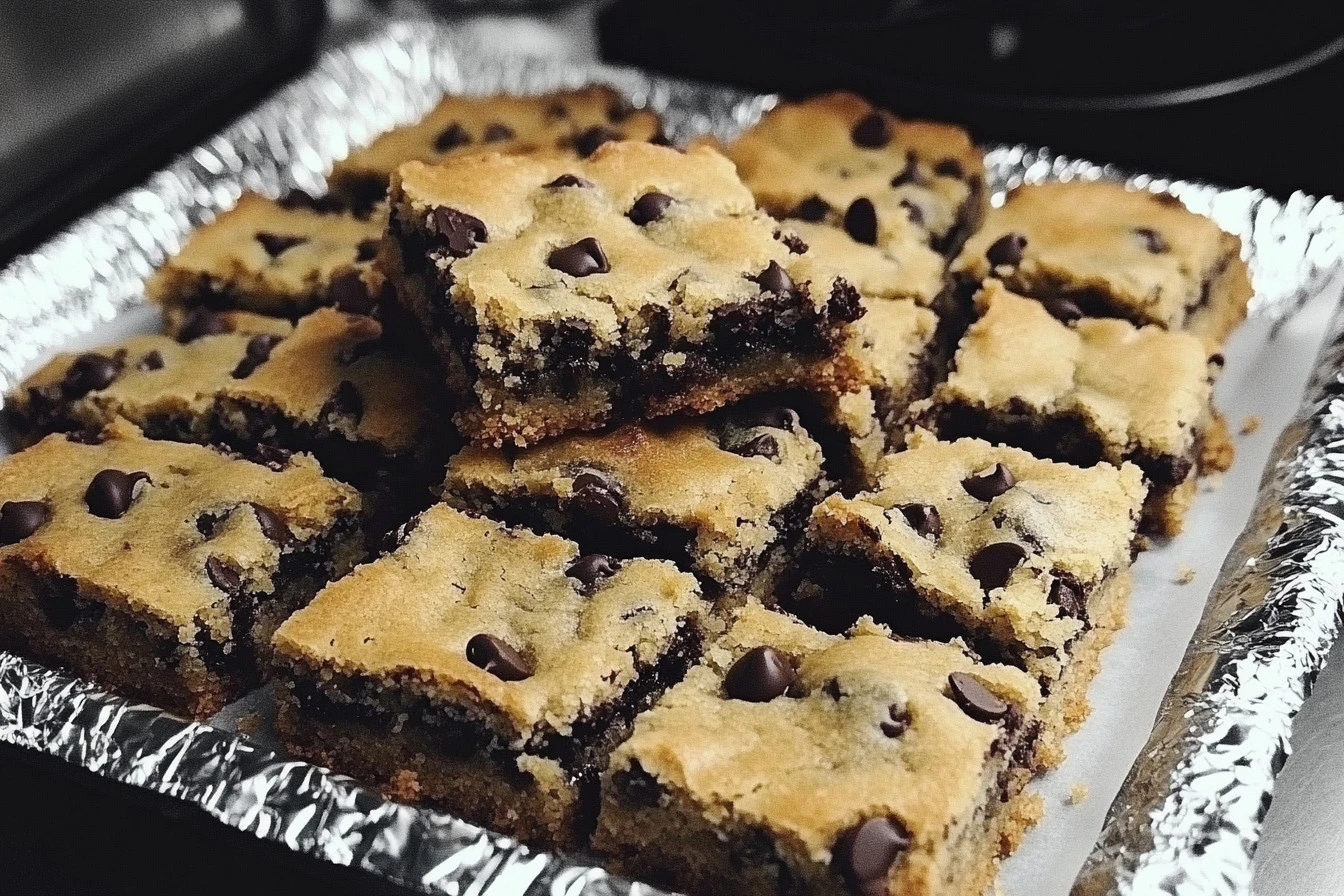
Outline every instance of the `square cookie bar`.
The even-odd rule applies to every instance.
[[[1012,294],[998,281],[988,280],[974,301],[980,316],[960,342],[947,380],[936,387],[931,400],[916,413],[945,440],[971,436],[1021,447],[1038,456],[1082,466],[1131,461],[1143,471],[1149,487],[1142,526],[1145,531],[1162,535],[1179,534],[1201,471],[1226,470],[1234,453],[1221,418],[1211,407],[1211,382],[1218,365],[1210,364],[1205,343],[1193,335],[1111,318],[1081,318],[1066,323],[1051,315],[1047,305]]]
[[[450,389],[463,401],[455,419],[465,436],[478,443],[526,445],[563,432],[684,411],[706,412],[748,394],[802,385],[844,392],[859,373],[842,350],[863,307],[858,292],[791,241],[773,220],[759,211],[728,160],[707,147],[683,152],[645,143],[606,143],[587,159],[558,156],[473,156],[436,169],[413,161],[398,169],[391,188],[392,211],[382,260],[396,283],[398,298],[419,323],[445,364]]]
[[[826,493],[820,450],[790,410],[778,406],[754,405],[723,410],[704,418],[627,425],[602,434],[571,434],[522,451],[468,447],[450,460],[445,490],[447,502],[509,522],[565,535],[591,554],[668,559],[697,574],[712,597],[754,594],[768,600],[779,570],[789,561],[811,509]]]
[[[942,252],[955,252],[982,217],[986,201],[983,157],[963,128],[939,122],[902,120],[850,93],[831,93],[796,103],[780,103],[729,147],[728,153],[763,209],[780,218],[797,218],[841,228],[859,242],[880,246],[907,241],[913,232]]]
[[[248,457],[273,458],[278,451],[314,454],[327,474],[365,490],[375,528],[387,517],[389,529],[429,502],[431,485],[436,485],[457,438],[438,409],[443,403],[437,377],[384,341],[380,324],[372,318],[321,308],[292,325],[287,321],[241,313],[194,311],[176,339],[165,335],[141,336],[91,352],[57,356],[7,397],[5,409],[13,425],[30,441],[51,430],[95,433],[117,416],[133,421],[152,438],[208,443],[224,442]]]
[[[1214,221],[1190,211],[1174,196],[1126,188],[1122,183],[1071,181],[1020,186],[1010,193],[1001,207],[990,210],[982,228],[966,245],[951,267],[955,276],[976,281],[996,276],[1015,292],[1048,302],[1063,316],[1120,317],[1139,325],[1154,324],[1169,329],[1188,329],[1216,348],[1242,320],[1253,292],[1238,237],[1222,231]]]
[[[172,316],[200,307],[216,310],[237,309],[275,316],[295,318],[321,306],[334,306],[353,313],[370,313],[377,307],[383,290],[382,276],[372,267],[384,225],[382,214],[354,215],[325,199],[316,200],[297,190],[278,201],[245,192],[231,209],[194,231],[176,254],[170,257],[146,283],[146,293]]]
[[[399,548],[324,589],[310,605],[283,624],[274,641],[278,671],[279,733],[291,752],[377,785],[397,800],[426,802],[546,848],[584,843],[595,818],[599,773],[635,715],[681,677],[700,652],[702,601],[694,578],[665,562],[641,560],[599,565],[579,556],[577,545],[553,535],[536,535],[435,505],[407,525]]]
[[[1132,465],[1080,467],[1038,459],[1023,451],[969,439],[942,443],[917,430],[906,450],[887,457],[880,468],[876,490],[850,498],[831,496],[814,510],[797,565],[801,581],[783,605],[823,631],[842,631],[866,614],[902,635],[943,640],[963,638],[983,659],[1022,667],[1043,685],[1050,764],[1059,759],[1058,741],[1087,715],[1086,689],[1097,668],[1098,655],[1122,623],[1130,587],[1129,570],[1145,491],[1140,470]]]
[[[1039,688],[1026,673],[1008,666],[980,664],[957,643],[898,641],[865,619],[845,637],[822,634],[775,612],[749,605],[682,682],[636,720],[632,737],[614,751],[602,784],[602,803],[595,846],[625,872],[687,892],[768,896],[785,893],[957,896],[987,892],[1000,857],[1013,849],[1040,809],[1023,787],[1036,770]]]
[[[270,637],[283,619],[308,601],[324,583],[347,572],[363,553],[358,529],[360,497],[352,488],[323,477],[315,462],[301,455],[268,468],[207,447],[145,439],[132,424],[117,420],[92,443],[57,433],[0,463],[0,643],[0,647],[60,665],[133,698],[197,718],[213,714],[254,685],[269,654]]]
[[[329,180],[332,190],[361,208],[383,200],[391,174],[399,165],[412,160],[435,164],[455,155],[474,152],[524,153],[539,150],[560,149],[586,156],[605,141],[622,139],[656,141],[663,139],[660,116],[649,110],[633,108],[626,98],[610,87],[598,85],[531,96],[445,96],[421,121],[385,132],[372,143],[336,163]]]

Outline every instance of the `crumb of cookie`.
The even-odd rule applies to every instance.
[[[1089,794],[1089,786],[1084,782],[1080,781],[1074,783],[1071,788],[1067,800],[1068,805],[1077,805],[1086,800]]]
[[[1242,435],[1250,435],[1259,430],[1262,420],[1257,415],[1247,415],[1243,420],[1239,430]]]
[[[1221,487],[1223,480],[1223,475],[1218,473],[1203,476],[1199,481],[1199,488],[1201,492],[1208,493],[1216,491]]]
[[[1196,576],[1196,572],[1191,566],[1181,566],[1178,570],[1174,579],[1174,583],[1182,585],[1189,584]]]
[[[244,735],[253,736],[262,728],[262,718],[258,713],[250,712],[240,716],[236,724],[237,730]]]

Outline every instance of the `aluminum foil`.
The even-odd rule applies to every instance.
[[[1228,894],[1248,892],[1252,851],[1296,713],[1337,632],[1344,581],[1344,381],[1344,316],[1336,318],[1300,415],[1278,443],[1249,526],[1229,557],[1147,747],[1112,807],[1100,839],[1075,887],[1078,894],[1121,893]],[[0,387],[11,387],[36,358],[143,301],[142,281],[190,232],[249,189],[275,194],[292,185],[319,192],[330,163],[383,130],[421,116],[444,92],[534,91],[601,81],[664,113],[674,140],[709,133],[728,138],[755,119],[775,100],[618,69],[477,55],[429,21],[389,22],[371,37],[331,51],[306,75],[156,175],[0,272]],[[413,890],[432,893],[634,896],[659,892],[609,876],[596,864],[548,856],[445,815],[399,805],[336,774],[280,756],[243,736],[176,719],[151,707],[136,706],[16,656],[0,653],[0,740],[41,751],[109,777],[193,803],[228,824],[336,864],[360,867]],[[1174,193],[1246,240],[1258,291],[1252,313],[1283,320],[1309,298],[1344,286],[1344,207],[1298,195],[1283,204],[1250,189],[1232,190],[1136,175],[1135,186]],[[991,183],[998,193],[1024,180],[1125,177],[1122,172],[1024,147],[1001,147],[988,154]]]

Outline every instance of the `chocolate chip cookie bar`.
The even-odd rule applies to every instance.
[[[372,318],[322,307],[292,325],[287,320],[199,309],[186,318],[177,338],[149,334],[84,354],[59,356],[6,397],[6,413],[13,427],[29,442],[52,430],[95,433],[118,416],[133,421],[152,438],[228,445],[246,456],[263,459],[298,451],[314,454],[327,474],[363,489],[371,530],[392,527],[426,504],[458,439],[439,409],[443,402],[436,376],[384,340],[381,324]]]
[[[181,319],[177,338],[163,335],[141,335],[91,352],[59,354],[5,397],[5,417],[22,444],[30,444],[48,433],[72,431],[96,433],[118,416],[134,423],[150,438],[207,443],[213,437],[212,417],[215,395],[234,373],[246,371],[259,351],[288,336],[294,328],[287,320],[251,315],[235,320],[236,313],[217,313],[200,309]]]
[[[550,848],[585,842],[595,817],[599,774],[633,717],[682,676],[700,652],[702,601],[694,578],[659,560],[613,561],[580,555],[577,545],[553,535],[538,535],[460,513],[440,503],[407,524],[400,547],[328,587],[280,628],[274,642],[280,683],[278,729],[291,752],[377,785],[397,799],[437,805],[472,821]]]
[[[797,218],[841,228],[860,243],[881,246],[905,242],[914,234],[943,253],[954,253],[982,218],[987,199],[982,155],[964,130],[951,124],[902,120],[850,93],[832,93],[796,103],[780,103],[729,147],[728,153],[763,209],[780,218]]]
[[[389,232],[380,261],[396,284],[398,299],[419,323],[444,363],[450,390],[462,399],[455,421],[468,439],[484,444],[529,444],[564,432],[685,411],[703,413],[750,394],[798,386],[847,391],[860,372],[842,350],[863,307],[858,293],[848,282],[830,275],[756,206],[728,160],[707,147],[683,152],[646,143],[606,143],[585,160],[561,156],[471,156],[437,168],[411,161],[392,178]]]
[[[1198,473],[1227,469],[1234,453],[1221,418],[1210,406],[1212,379],[1218,365],[1209,363],[1207,346],[1196,336],[1112,318],[1059,319],[1050,313],[1051,305],[1014,295],[996,280],[989,280],[974,301],[980,316],[959,343],[951,373],[917,414],[945,439],[972,436],[1025,448],[1038,456],[1082,466],[1130,461],[1142,470],[1148,485],[1142,528],[1157,535],[1177,535],[1195,492]]]
[[[906,450],[888,456],[881,465],[876,489],[850,498],[831,496],[817,507],[809,522],[797,569],[801,580],[784,605],[821,630],[839,632],[865,614],[902,635],[941,640],[964,639],[984,660],[1022,667],[1040,683],[1045,694],[1046,754],[1053,764],[1059,757],[1058,740],[1086,717],[1086,687],[1096,672],[1098,655],[1122,623],[1130,586],[1129,571],[1145,490],[1138,467],[1103,463],[1087,468],[1038,459],[1024,451],[970,439],[942,443],[917,430]]]
[[[382,134],[370,145],[337,162],[329,179],[332,190],[361,208],[384,198],[391,173],[401,164],[414,160],[436,165],[453,156],[474,152],[524,153],[539,150],[559,149],[585,156],[609,140],[662,140],[661,118],[650,110],[633,108],[626,98],[608,86],[593,86],[532,96],[447,96],[420,121]]]
[[[700,577],[709,596],[736,599],[751,593],[770,601],[773,582],[791,556],[811,509],[827,492],[820,449],[799,424],[797,413],[778,406],[752,404],[720,411],[704,418],[627,425],[602,434],[570,434],[521,451],[468,447],[450,460],[444,498],[451,504],[512,523],[561,534],[578,542],[585,554],[670,559]]]
[[[602,806],[594,845],[624,872],[686,892],[767,896],[785,893],[938,896],[986,892],[1002,854],[1010,851],[1039,810],[1023,787],[1039,765],[1035,754],[1040,696],[1035,681],[1016,668],[978,663],[960,644],[892,640],[883,629],[864,620],[846,636],[822,634],[775,612],[750,605],[686,678],[636,720],[632,736],[615,750],[602,781]]]
[[[240,197],[235,207],[193,232],[179,252],[168,259],[146,284],[146,293],[170,313],[201,307],[217,310],[238,309],[294,319],[320,306],[334,306],[353,313],[370,313],[379,305],[384,281],[372,265],[384,225],[381,214],[358,215],[297,191],[275,201],[249,192]]]
[[[347,572],[363,552],[358,530],[360,497],[353,489],[324,477],[313,459],[299,456],[265,467],[207,447],[145,439],[129,422],[115,421],[93,441],[55,434],[0,463],[0,643],[0,647],[58,664],[124,694],[192,717],[210,716],[254,685],[268,656],[270,637],[283,619],[310,599],[323,584]]]
[[[981,231],[968,241],[952,267],[955,276],[976,281],[997,276],[1013,291],[1048,303],[1059,315],[1119,317],[1141,326],[1147,324],[1194,332],[1216,348],[1241,321],[1253,292],[1238,237],[1222,231],[1214,221],[1190,211],[1174,196],[1129,189],[1121,183],[1072,181],[1021,186],[1010,193],[1001,207],[990,210]]]

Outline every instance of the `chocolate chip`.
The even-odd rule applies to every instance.
[[[270,334],[259,334],[250,338],[247,344],[244,357],[235,368],[232,373],[232,378],[241,379],[250,376],[258,366],[268,360],[275,346],[282,340],[281,336]]]
[[[122,362],[115,358],[92,352],[79,355],[67,370],[60,384],[61,393],[68,401],[82,397],[92,391],[104,389],[114,381],[122,370]]]
[[[877,241],[878,229],[878,224],[875,206],[871,200],[865,197],[859,197],[852,202],[846,211],[844,218],[844,229],[855,241],[869,245],[875,245]]]
[[[164,361],[162,354],[159,350],[152,350],[143,356],[137,365],[137,370],[144,372],[163,369]]]
[[[672,197],[662,193],[654,191],[643,194],[635,202],[628,214],[629,219],[637,225],[643,226],[660,219],[674,201]]]
[[[623,491],[618,484],[598,471],[585,471],[575,476],[572,483],[570,501],[580,511],[602,521],[614,521],[619,517],[622,507]]]
[[[450,254],[455,257],[464,257],[470,254],[479,244],[487,241],[488,237],[486,225],[479,218],[450,207],[441,206],[435,208],[432,213],[432,223],[434,231],[443,238]]]
[[[1161,254],[1169,251],[1169,245],[1159,232],[1151,228],[1141,227],[1133,229],[1134,234],[1143,242],[1147,251],[1153,254]]]
[[[901,208],[905,210],[908,218],[911,223],[917,227],[924,227],[925,223],[925,218],[923,210],[908,200],[902,199],[899,204]]]
[[[783,242],[792,254],[803,254],[809,251],[809,246],[797,234],[790,232],[780,232],[776,238]]]
[[[488,125],[485,130],[483,136],[484,143],[493,143],[502,142],[514,139],[516,135],[515,131],[509,126],[503,123],[496,122]]]
[[[904,168],[894,176],[890,182],[891,187],[898,187],[908,184],[920,186],[927,185],[928,180],[921,168],[914,152],[910,150],[907,154]]]
[[[329,213],[341,211],[343,206],[340,200],[334,196],[326,195],[315,197],[300,188],[292,188],[284,193],[276,202],[280,207],[289,210],[305,209],[321,213]]]
[[[12,545],[30,536],[50,519],[50,510],[43,501],[6,501],[0,507],[0,546]]]
[[[115,469],[104,469],[94,476],[86,491],[85,500],[90,512],[97,516],[108,519],[117,519],[126,513],[133,501],[136,485],[142,481],[149,481],[149,476],[143,472],[126,473]]]
[[[242,580],[238,573],[217,557],[212,556],[206,559],[205,568],[208,578],[216,588],[229,594],[236,594],[241,590]]]
[[[927,538],[936,538],[941,535],[943,528],[938,510],[932,505],[915,503],[899,505],[897,508],[912,528],[920,535]]]
[[[859,120],[853,127],[851,131],[852,142],[857,146],[865,148],[876,149],[884,147],[890,142],[892,134],[890,123],[880,112],[874,111]]]
[[[795,283],[785,270],[776,261],[772,261],[763,271],[749,279],[758,284],[761,288],[763,293],[771,293],[779,297],[787,296],[795,290]]]
[[[981,683],[975,676],[962,672],[954,672],[949,675],[948,683],[951,696],[968,716],[980,722],[991,723],[1003,718],[1008,712],[1009,706]]]
[[[959,179],[965,179],[965,169],[959,160],[951,158],[947,158],[936,163],[933,170],[937,175]]]
[[[737,446],[732,449],[733,453],[746,457],[753,457],[758,456],[765,457],[771,460],[778,460],[780,455],[780,447],[776,437],[768,433],[762,433]]]
[[[1015,266],[1021,263],[1028,242],[1026,237],[1019,233],[1013,232],[1001,236],[990,245],[986,252],[986,257],[991,266]]]
[[[324,405],[318,417],[328,426],[335,426],[339,418],[347,418],[357,425],[362,418],[364,407],[362,398],[355,384],[347,379],[339,383],[332,396]]]
[[[621,134],[611,129],[598,125],[585,130],[574,138],[574,147],[581,157],[587,157],[591,155],[602,145],[608,142],[621,139]]]
[[[833,849],[833,866],[861,896],[886,896],[888,891],[887,880],[892,867],[911,844],[911,837],[902,823],[894,818],[882,817],[868,820],[841,835]]]
[[[357,244],[355,259],[357,263],[367,262],[373,260],[377,255],[380,243],[380,240],[376,238],[362,240]]]
[[[901,704],[891,704],[888,709],[888,719],[881,722],[880,728],[885,736],[892,738],[898,737],[910,728],[911,718],[907,709]]]
[[[769,646],[758,646],[748,651],[731,666],[724,679],[725,694],[731,699],[760,703],[767,702],[785,694],[796,679],[796,673],[790,661],[782,654]]]
[[[286,449],[271,445],[263,444],[258,444],[255,449],[255,454],[257,462],[277,472],[285,468],[291,460],[293,453]]]
[[[997,542],[985,546],[975,553],[969,561],[969,571],[986,593],[1006,585],[1012,573],[1027,557],[1026,550],[1019,544],[1012,542]]]
[[[805,221],[816,223],[824,220],[830,210],[829,204],[819,196],[814,195],[803,200],[794,211],[793,216]]]
[[[768,427],[794,432],[800,425],[800,419],[796,411],[790,408],[768,402],[748,400],[737,405],[728,412],[730,421],[741,428]]]
[[[333,277],[329,287],[329,297],[332,305],[344,312],[355,314],[369,314],[378,306],[358,270],[347,270]]]
[[[255,235],[255,239],[261,244],[269,256],[273,258],[277,257],[288,249],[308,241],[307,237],[260,232]]]
[[[622,96],[614,99],[607,108],[607,116],[610,121],[619,123],[628,119],[634,113],[635,108],[632,102],[627,98]]]
[[[1074,582],[1063,577],[1057,577],[1052,584],[1048,599],[1050,603],[1057,605],[1063,615],[1076,619],[1083,619],[1086,614],[1086,603],[1082,588]]]
[[[568,173],[561,175],[551,182],[545,185],[548,188],[576,187],[583,188],[593,188],[593,183],[584,178],[574,174]]]
[[[516,681],[529,678],[535,673],[531,665],[520,653],[501,639],[489,634],[477,634],[468,641],[466,648],[466,658],[474,665],[504,681]]]
[[[619,566],[609,555],[598,553],[581,556],[566,569],[566,575],[579,580],[582,586],[583,593],[588,594],[593,592],[600,581],[614,574]]]
[[[1041,300],[1042,305],[1048,313],[1063,323],[1069,323],[1080,319],[1084,316],[1080,307],[1072,299],[1056,297]]]
[[[1003,463],[996,463],[992,466],[978,471],[962,481],[962,485],[966,492],[976,499],[987,502],[1006,492],[1016,484],[1015,476]]]
[[[592,237],[586,237],[573,244],[555,249],[548,255],[547,262],[549,267],[575,277],[585,277],[593,274],[608,273],[610,269],[609,262],[598,240]]]
[[[262,531],[266,538],[278,545],[284,546],[293,543],[293,533],[280,516],[270,509],[260,504],[253,502],[250,503]]]
[[[569,111],[563,104],[557,101],[550,104],[545,111],[545,116],[549,119],[561,119],[569,117]]]
[[[470,144],[472,139],[460,123],[453,122],[437,134],[433,142],[434,149],[441,153]]]
[[[192,310],[185,318],[179,330],[177,338],[179,343],[186,344],[202,337],[227,333],[232,331],[232,327],[224,316],[211,310],[201,307]]]

